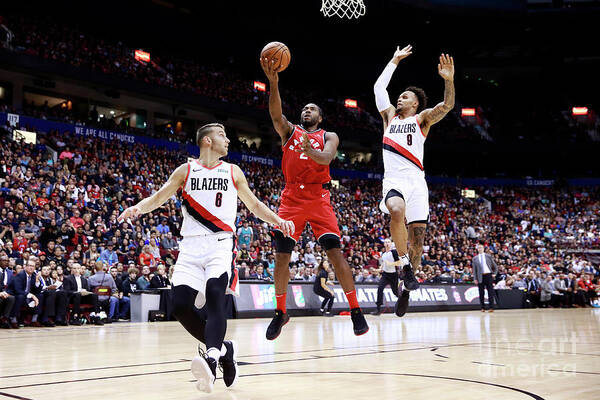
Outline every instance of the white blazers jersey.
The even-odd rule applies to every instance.
[[[384,133],[383,144],[384,179],[393,179],[408,175],[418,175],[424,177],[423,161],[424,145],[426,138],[422,132],[415,115],[402,120],[396,115],[390,122]]]
[[[188,170],[182,193],[183,201],[182,211],[183,215],[183,221],[181,231],[182,236],[188,236],[203,235],[222,232],[235,232],[235,221],[237,209],[237,188],[233,178],[233,165],[222,161],[210,169],[202,165],[199,161],[195,160],[187,163]]]

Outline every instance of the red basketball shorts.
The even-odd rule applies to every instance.
[[[307,222],[311,225],[314,234],[317,240],[322,236],[329,233],[340,237],[340,232],[336,216],[330,201],[330,192],[323,188],[321,184],[306,184],[302,185],[295,185],[291,187],[288,184],[282,193],[278,214],[282,219],[294,221],[295,231],[291,237],[297,242],[304,229]]]

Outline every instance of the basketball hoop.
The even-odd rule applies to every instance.
[[[364,15],[366,11],[366,8],[363,0],[322,0],[322,4],[321,11],[325,17],[337,16],[340,18],[346,18],[350,19],[354,18],[358,18]]]

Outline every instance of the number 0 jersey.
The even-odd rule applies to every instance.
[[[423,161],[424,147],[426,137],[422,132],[415,115],[404,119],[395,116],[390,122],[384,133],[383,144],[384,179],[392,179],[402,177],[408,175],[416,175],[424,177]]]
[[[223,232],[235,232],[235,221],[237,209],[237,187],[233,177],[233,165],[222,161],[212,168],[204,167],[197,159],[187,163],[188,170],[182,193],[183,203],[182,211],[183,215],[183,221],[181,231],[182,236],[189,236],[202,235]]]
[[[282,169],[286,183],[295,184],[319,184],[328,183],[331,179],[329,169],[329,165],[320,165],[303,153],[294,151],[301,145],[303,133],[307,133],[310,142],[313,148],[322,151],[325,144],[325,138],[326,130],[320,129],[312,132],[308,132],[298,125],[294,125],[294,128],[287,141],[282,147],[283,152],[282,163]]]

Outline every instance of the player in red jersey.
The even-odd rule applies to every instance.
[[[286,296],[289,277],[289,265],[291,253],[307,222],[309,222],[319,243],[326,251],[329,262],[334,266],[336,274],[349,302],[354,332],[357,336],[368,332],[368,326],[357,301],[353,277],[350,268],[341,251],[340,232],[336,216],[330,201],[330,193],[325,186],[330,180],[329,165],[336,155],[339,140],[337,135],[319,128],[322,118],[322,111],[317,105],[310,103],[302,108],[300,125],[294,125],[283,115],[278,85],[278,72],[273,63],[262,57],[260,62],[270,84],[269,110],[275,130],[281,136],[283,153],[282,168],[286,184],[282,194],[278,215],[283,219],[293,221],[296,228],[294,235],[285,238],[281,231],[275,230],[276,255],[274,276],[277,307],[275,315],[266,332],[267,339],[273,340],[279,336],[281,329],[290,319],[286,311]]]

